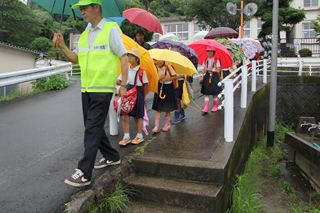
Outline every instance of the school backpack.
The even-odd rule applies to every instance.
[[[138,92],[136,87],[137,79],[137,74],[141,83],[143,83],[143,69],[139,68],[138,72],[135,77],[135,80],[134,87],[127,91],[127,92],[126,96],[124,96],[121,102],[121,113],[123,114],[127,114],[131,112],[133,110],[137,100],[137,94]],[[119,100],[121,97],[122,96],[117,96],[114,100],[114,109],[117,113],[118,109],[118,106]]]

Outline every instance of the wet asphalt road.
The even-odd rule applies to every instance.
[[[5,103],[0,103],[0,212],[13,212],[18,213],[39,212],[43,213],[48,212],[59,212],[64,203],[68,201],[70,195],[78,190],[67,186],[62,181],[72,173],[83,153],[83,125],[81,103],[80,85],[78,80],[73,79],[69,88],[59,91],[46,92],[32,96],[21,98]],[[121,149],[122,156],[135,149],[132,145],[131,147]],[[120,136],[109,137],[116,148]],[[93,176],[100,175],[96,171]]]

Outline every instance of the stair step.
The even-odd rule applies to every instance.
[[[177,207],[170,206],[166,205],[162,205],[158,203],[152,202],[142,201],[144,202],[133,202],[129,207],[126,213],[200,213],[201,211],[194,210]]]
[[[149,156],[142,156],[133,159],[133,166],[134,164],[136,174],[141,175],[149,176],[164,177],[176,179],[183,179],[187,180],[203,182],[212,183],[224,183],[224,169],[223,164],[219,164],[218,162],[211,162],[205,161],[193,160],[174,158],[168,158]]]
[[[221,185],[205,183],[194,182],[182,180],[167,179],[159,177],[137,176],[131,176],[124,179],[124,182],[136,193],[135,196],[138,200],[146,200],[173,206],[177,206],[185,208],[190,208],[198,210],[202,210],[202,212],[220,212],[214,208],[216,208],[216,204],[220,199],[220,192],[223,190]]]

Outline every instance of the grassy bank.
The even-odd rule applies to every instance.
[[[284,167],[287,155],[287,151],[281,147],[284,140],[285,133],[292,130],[290,127],[279,124],[276,125],[276,136],[275,143],[273,148],[266,148],[266,138],[261,139],[251,153],[246,165],[244,173],[238,177],[232,193],[232,205],[229,211],[231,213],[270,213],[284,212],[301,213],[320,213],[320,203],[319,194],[311,191],[305,192],[304,196],[307,196],[307,201],[303,200],[301,193],[286,177],[283,172],[291,173]]]

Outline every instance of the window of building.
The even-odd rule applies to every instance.
[[[170,24],[165,24],[164,27],[164,33],[171,33],[175,34],[178,38],[180,40],[188,40],[188,23],[174,23]]]
[[[199,25],[195,23],[194,24],[194,34],[195,34],[200,31],[201,31],[201,29]]]
[[[244,37],[250,37],[250,21],[246,21],[244,25]]]
[[[262,22],[260,18],[259,17],[257,24],[257,35],[259,35],[262,29]]]
[[[313,28],[312,24],[309,22],[305,22],[307,23],[302,23],[302,29],[303,37],[306,38],[315,38],[316,34],[314,29]]]
[[[304,7],[318,7],[318,3],[319,5],[318,1],[319,0],[304,0]]]

